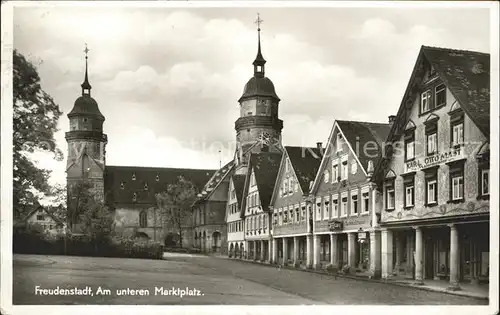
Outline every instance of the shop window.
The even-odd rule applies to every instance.
[[[428,206],[436,205],[438,202],[438,181],[437,172],[438,166],[427,169],[423,171],[425,172],[425,178],[426,196],[425,201],[426,201],[425,205]]]
[[[414,181],[415,173],[410,173],[412,174],[407,174],[403,177],[404,179],[404,183],[403,181],[404,187],[404,194],[405,192],[404,201],[404,207],[406,208],[410,208],[414,207],[415,203],[415,186]]]
[[[405,136],[404,140],[405,142],[405,162],[409,161],[414,160],[415,156],[415,128],[411,128],[410,130],[406,130],[405,132]]]

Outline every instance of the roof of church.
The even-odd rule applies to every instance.
[[[241,205],[241,200],[242,200],[245,182],[246,176],[244,175],[238,175],[236,174],[232,176],[236,197],[239,205],[240,203]]]
[[[314,180],[317,173],[319,169],[322,158],[322,153],[320,149],[316,147],[307,147],[289,146],[285,146],[285,149],[292,165],[299,183],[303,192],[305,193],[309,192],[309,188],[310,182]]]
[[[375,164],[382,155],[383,149],[383,144],[387,139],[389,132],[391,128],[391,124],[385,123],[379,123],[355,121],[351,121],[337,120],[336,122],[356,155],[365,171],[367,170],[369,160],[373,160]],[[376,152],[374,146],[367,144],[372,143],[376,145]],[[368,150],[363,148],[371,148]]]
[[[166,190],[167,185],[176,182],[178,177],[182,176],[193,183],[199,192],[215,172],[215,170],[205,169],[162,168],[154,167],[117,166],[105,166],[104,182],[106,195],[106,203],[125,204],[156,204],[155,194]],[[136,202],[133,201],[134,193],[136,194]]]
[[[85,115],[92,115],[97,116],[103,119],[104,119],[104,117],[100,111],[97,102],[90,95],[84,94],[76,99],[74,106],[70,113],[69,112],[68,117],[70,117],[82,114]]]
[[[261,77],[253,76],[246,84],[244,88],[243,93],[239,101],[240,102],[245,99],[254,97],[258,96],[267,97],[271,97],[280,100],[275,91],[275,88],[273,83],[269,78],[265,77]]]
[[[485,53],[470,51],[424,46],[420,49],[431,64],[462,107],[472,120],[484,134],[488,139],[490,134],[490,55]]]
[[[262,153],[251,154],[249,166],[249,170],[253,170],[255,174],[255,178],[261,201],[261,205],[263,209],[267,208],[270,203],[281,161],[282,155],[281,153],[271,152],[260,152]]]

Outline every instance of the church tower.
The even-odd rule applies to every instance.
[[[103,123],[105,119],[99,110],[97,102],[91,96],[91,87],[88,77],[88,54],[89,50],[86,46],[85,51],[85,74],[84,81],[81,85],[82,91],[82,95],[76,99],[73,109],[68,115],[70,126],[70,130],[65,135],[68,146],[68,157],[66,170],[67,176],[68,208],[76,206],[74,192],[72,188],[75,184],[88,181],[91,185],[94,195],[97,200],[104,201],[104,179],[105,157],[105,147],[107,143],[107,135],[103,133]]]
[[[281,133],[283,126],[283,121],[278,118],[278,106],[280,100],[275,91],[274,85],[270,79],[265,76],[265,67],[266,61],[261,52],[260,25],[262,21],[258,15],[256,22],[258,29],[258,48],[257,55],[253,63],[254,69],[254,75],[246,84],[242,95],[239,100],[240,110],[240,116],[235,123],[237,148],[235,154],[236,174],[246,174],[250,153],[277,151],[281,148]]]

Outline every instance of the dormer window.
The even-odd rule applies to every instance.
[[[446,86],[443,84],[441,84],[435,87],[435,106],[436,108],[442,106],[444,106],[446,103]]]
[[[421,94],[421,114],[428,112],[430,109],[431,96],[431,92],[429,89]]]
[[[135,193],[133,193],[132,201],[134,202],[137,201],[137,194]]]
[[[124,182],[121,182],[120,185],[120,189],[122,189],[123,191],[124,187]]]
[[[148,190],[148,186],[147,181],[144,186],[144,190],[147,191]]]
[[[155,180],[158,182],[160,179],[159,175],[157,173]]]
[[[136,176],[134,172],[132,175],[132,180],[135,181],[136,180]]]

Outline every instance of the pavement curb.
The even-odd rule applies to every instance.
[[[367,277],[363,277],[350,275],[333,275],[323,271],[311,269],[295,268],[287,266],[280,267],[283,269],[299,271],[318,274],[329,276],[333,278],[344,278],[369,282],[387,284],[398,286],[407,287],[427,291],[437,292],[451,295],[467,297],[482,300],[489,300],[489,297],[474,295],[469,294],[463,291],[451,291],[444,289],[440,289],[429,287],[405,283],[389,280],[383,280],[371,279]],[[231,260],[272,267],[276,268],[276,265],[254,261],[239,259],[233,259],[228,257],[220,256],[212,256],[220,259],[224,259]]]

